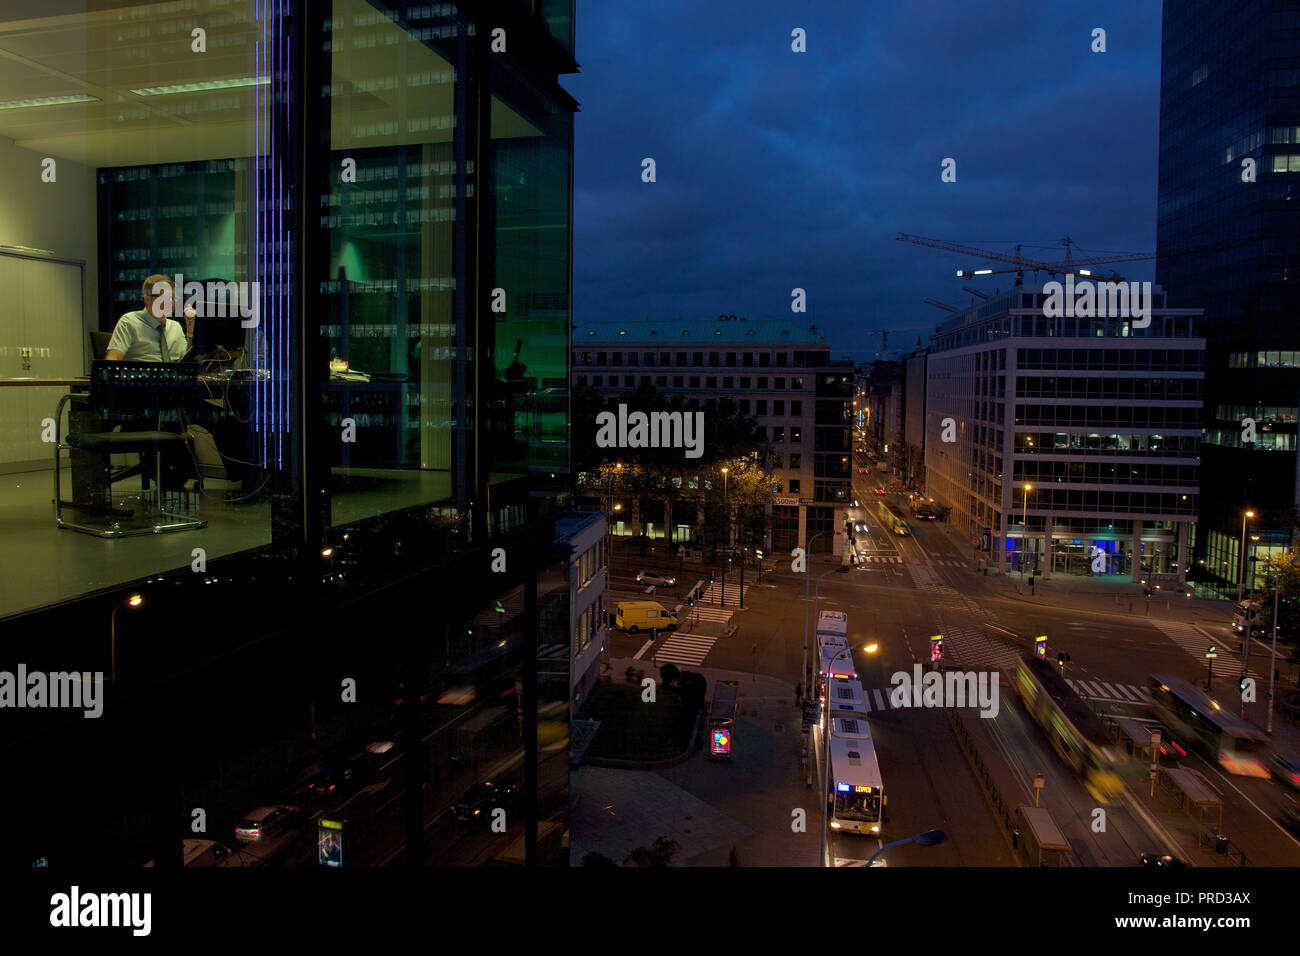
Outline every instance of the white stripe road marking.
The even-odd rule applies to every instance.
[[[1115,699],[1119,696],[1111,685],[1102,681],[1098,681],[1098,683],[1105,691],[1108,698]]]
[[[879,688],[874,688],[873,693],[878,709],[888,709],[882,696]]]
[[[647,640],[637,653],[634,656],[634,660],[640,660],[645,653],[654,643],[652,640]]]
[[[1121,696],[1127,697],[1136,702],[1141,700],[1126,687],[1128,686],[1121,684],[1115,684],[1116,688]]]
[[[1087,696],[1094,697],[1099,697],[1103,696],[1099,691],[1095,689],[1088,683],[1082,680],[1077,680],[1076,682],[1078,686],[1083,688]]]

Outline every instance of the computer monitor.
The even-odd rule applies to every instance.
[[[241,324],[241,319],[237,314],[232,317],[215,317],[216,307],[207,303],[195,322],[192,345],[184,360],[192,361],[202,358],[214,361],[227,361],[239,358],[245,346],[247,331]]]

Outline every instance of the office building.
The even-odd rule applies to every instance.
[[[539,649],[570,646],[569,553],[553,545],[569,500],[567,435],[574,102],[558,81],[574,71],[572,2],[541,0],[494,5],[488,22],[480,5],[373,0],[167,3],[129,0],[67,15],[12,8],[0,25],[0,276],[7,293],[0,358],[0,552],[6,584],[0,597],[0,667],[104,673],[109,690],[101,719],[68,721],[66,712],[30,710],[0,726],[0,746],[11,773],[0,810],[25,824],[0,853],[9,863],[180,865],[181,802],[207,808],[210,832],[228,841],[248,809],[286,802],[314,815],[332,810],[306,769],[322,763],[386,778],[384,810],[367,789],[348,805],[343,859],[356,865],[471,863],[428,815],[507,764],[523,794],[510,831],[531,863],[547,859],[542,817],[562,821],[568,762],[556,742],[571,687]],[[116,339],[120,315],[144,308],[150,276],[182,277],[167,326],[142,311]],[[275,849],[277,863],[309,862],[310,827]],[[60,409],[58,465],[48,426],[65,393],[75,393]],[[57,469],[65,502],[57,524],[50,492]],[[491,49],[494,29],[506,30],[510,52]]]
[[[772,517],[772,549],[787,552],[818,533],[833,531],[836,508],[850,500],[852,363],[831,360],[830,347],[812,326],[780,320],[753,320],[719,316],[716,322],[629,321],[594,324],[575,330],[573,364],[575,385],[593,388],[606,397],[624,396],[646,384],[667,395],[682,396],[688,409],[699,409],[709,400],[725,399],[735,402],[741,415],[756,419],[768,444],[767,471],[783,481],[783,492],[777,495]],[[694,523],[677,515],[671,535],[673,542],[693,540]],[[615,520],[615,533],[632,533],[634,518]],[[813,543],[813,550],[830,551],[833,535],[827,534]],[[653,528],[653,516],[645,516],[646,534],[665,538],[662,527]]]
[[[905,400],[903,437],[907,465],[904,480],[909,487],[923,488],[925,477],[925,433],[926,411],[925,403],[927,370],[927,349],[919,349],[903,360]]]
[[[1252,559],[1290,546],[1297,492],[1297,410],[1300,391],[1300,287],[1300,76],[1300,7],[1281,0],[1189,0],[1163,9],[1157,252],[1156,276],[1173,306],[1203,308],[1206,349],[1202,507],[1196,543],[1197,572],[1220,596],[1236,598],[1244,577],[1249,588]],[[1188,254],[1192,247],[1210,247],[1207,251]]]
[[[600,663],[606,660],[609,634],[607,610],[605,598],[608,581],[608,526],[604,513],[578,512],[560,519],[556,525],[558,540],[570,548],[571,611],[570,644],[566,651],[572,703],[580,708],[598,684]],[[561,659],[560,653],[549,654],[543,649],[541,658]]]
[[[1046,317],[1043,287],[1026,285],[995,296],[947,319],[932,339],[926,391],[926,492],[952,511],[950,521],[970,535],[973,549],[995,568],[1012,571],[1126,574],[1135,580],[1183,581],[1198,501],[1201,390],[1205,347],[1195,328],[1198,310],[1167,308],[1160,288],[1152,288],[1150,325],[1139,329],[1129,318]]]

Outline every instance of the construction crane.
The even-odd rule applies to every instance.
[[[1147,260],[1157,258],[1157,252],[1118,253],[1074,259],[1072,255],[1073,241],[1068,237],[1061,240],[1066,250],[1066,259],[1053,262],[1023,258],[1020,244],[1016,244],[1015,255],[965,245],[944,240],[899,233],[896,240],[1011,264],[1015,268],[1001,269],[957,270],[957,278],[1016,272],[1015,286],[1022,286],[1025,270],[1063,276],[1068,273],[1091,275],[1086,267],[1110,263]],[[1249,243],[1250,239],[1238,239],[1220,243],[1166,250],[1159,253],[1160,258],[1223,250]],[[1120,276],[1112,275],[1112,281],[1119,281]]]

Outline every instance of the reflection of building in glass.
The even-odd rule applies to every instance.
[[[1300,54],[1293,13],[1255,3],[1236,29],[1220,30],[1223,16],[1237,19],[1246,9],[1227,0],[1165,5],[1163,17],[1157,253],[1157,278],[1174,306],[1203,307],[1206,348],[1202,505],[1195,557],[1198,571],[1224,596],[1236,597],[1244,572],[1249,587],[1250,553],[1241,555],[1243,515],[1253,510],[1248,529],[1282,548],[1289,544],[1292,528],[1287,512],[1297,503],[1297,411],[1300,388],[1296,316],[1300,309],[1296,277],[1300,262],[1300,112],[1295,57]],[[1187,247],[1210,247],[1195,254],[1178,253]],[[1252,181],[1243,181],[1247,165],[1254,167]],[[1234,104],[1225,114],[1218,109],[1225,101]]]
[[[154,272],[200,281],[259,284],[258,327],[201,325],[199,365],[164,426],[210,436],[212,462],[169,461],[164,507],[190,509],[206,528],[106,542],[57,530],[49,500],[50,449],[26,441],[33,409],[47,416],[70,386],[0,389],[0,434],[0,469],[17,478],[0,491],[0,508],[30,517],[0,544],[15,560],[0,601],[0,669],[42,656],[40,635],[67,634],[50,666],[75,670],[111,657],[120,696],[94,729],[50,719],[0,733],[33,785],[6,789],[0,809],[29,823],[0,856],[77,863],[180,862],[173,810],[180,793],[202,806],[295,806],[297,824],[260,847],[278,865],[307,865],[339,844],[314,840],[312,819],[347,802],[348,865],[479,865],[434,815],[487,777],[520,788],[499,852],[540,863],[567,825],[568,760],[556,731],[570,700],[569,655],[542,656],[571,644],[568,554],[553,548],[570,493],[567,432],[574,102],[557,80],[574,71],[572,2],[541,0],[503,5],[490,24],[508,31],[511,53],[491,51],[491,29],[454,3],[406,5],[377,0],[290,1],[254,17],[216,0],[177,7],[128,0],[107,13],[0,20],[0,48],[33,98],[65,94],[69,76],[95,75],[96,94],[79,102],[0,111],[0,169],[38,172],[4,177],[0,238],[54,255],[0,254],[5,289],[44,288],[42,308],[14,300],[0,324],[47,317],[12,337],[33,344],[30,371],[0,357],[0,377],[81,378],[105,351],[96,338],[139,303],[140,282]],[[105,527],[142,520],[156,504],[138,466],[91,455],[63,468]],[[83,810],[77,779],[89,771],[104,787],[84,823],[103,838],[90,845],[65,825]],[[110,431],[112,410],[79,396],[67,427],[80,435]],[[202,58],[175,41],[206,16],[225,25]],[[39,193],[42,158],[58,162],[58,178]],[[51,41],[37,51],[26,38],[34,28]],[[113,741],[155,740],[149,753]]]

